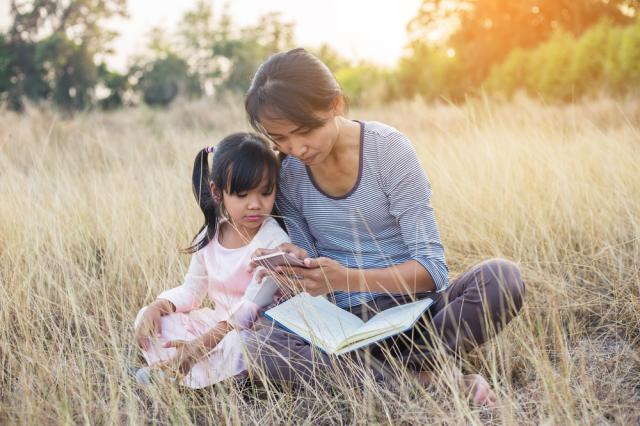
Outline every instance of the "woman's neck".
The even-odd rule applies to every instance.
[[[333,164],[341,163],[341,159],[345,158],[345,153],[351,152],[360,148],[360,135],[361,127],[358,122],[350,120],[345,117],[340,116],[337,120],[338,132],[338,136],[334,145],[326,160]]]
[[[318,189],[327,195],[333,197],[341,197],[353,191],[358,182],[358,177],[360,173],[360,145],[361,127],[360,123],[351,121],[340,117],[341,120],[336,122],[338,126],[338,135],[329,154],[325,158],[323,162],[309,166],[310,170],[310,177]]]

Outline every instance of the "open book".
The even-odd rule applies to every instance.
[[[349,312],[338,307],[322,296],[313,297],[306,293],[302,293],[265,312],[265,316],[284,328],[296,334],[308,342],[318,347],[326,353],[339,355],[368,345],[375,342],[400,333],[411,328],[434,301],[428,298],[407,304],[395,306],[378,313],[365,322]]]

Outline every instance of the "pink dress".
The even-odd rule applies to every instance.
[[[277,288],[272,280],[266,279],[259,285],[247,271],[252,253],[258,248],[272,248],[290,239],[273,218],[267,218],[254,238],[248,245],[237,249],[227,249],[220,245],[217,233],[210,243],[193,255],[183,284],[175,288],[163,292],[157,297],[171,301],[176,307],[177,312],[161,317],[161,335],[151,341],[150,350],[141,352],[150,366],[173,357],[176,350],[172,348],[163,348],[162,345],[169,340],[194,340],[208,331],[221,321],[227,321],[234,327],[206,357],[194,365],[190,373],[184,377],[182,384],[192,388],[202,388],[246,371],[246,365],[243,353],[242,335],[255,322],[259,308],[270,303]],[[206,296],[213,302],[215,309],[199,308]],[[139,311],[133,327],[138,325],[146,306]]]

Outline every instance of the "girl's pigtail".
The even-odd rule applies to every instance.
[[[212,148],[203,148],[196,156],[193,169],[192,178],[193,191],[197,202],[204,215],[204,223],[192,241],[192,245],[184,250],[188,253],[194,253],[206,246],[213,238],[217,229],[219,213],[219,207],[212,195],[210,187],[211,177],[208,159],[208,153],[213,152]],[[207,231],[200,237],[203,230]]]

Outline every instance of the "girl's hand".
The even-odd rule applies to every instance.
[[[164,299],[157,299],[146,308],[140,321],[134,333],[134,338],[140,347],[145,350],[149,350],[149,344],[152,337],[160,335],[161,331],[161,323],[160,319],[162,315],[164,315],[175,312],[176,308],[171,301]]]
[[[134,336],[136,343],[145,351],[149,350],[150,339],[155,336],[159,335],[161,332],[161,322],[162,310],[157,304],[151,303],[144,312],[142,317],[135,331]]]
[[[286,277],[284,284],[289,286],[289,283],[294,283],[301,291],[305,291],[313,296],[323,295],[338,290],[348,290],[348,273],[349,269],[343,266],[335,260],[325,257],[321,257],[313,259],[307,258],[304,261],[308,268],[289,266],[285,266],[277,267],[277,276]]]
[[[165,348],[175,348],[176,352],[175,356],[169,360],[157,364],[158,368],[174,373],[178,372],[183,375],[187,375],[198,361],[207,354],[208,350],[200,340],[199,338],[191,341],[177,340],[168,341],[162,346]]]

